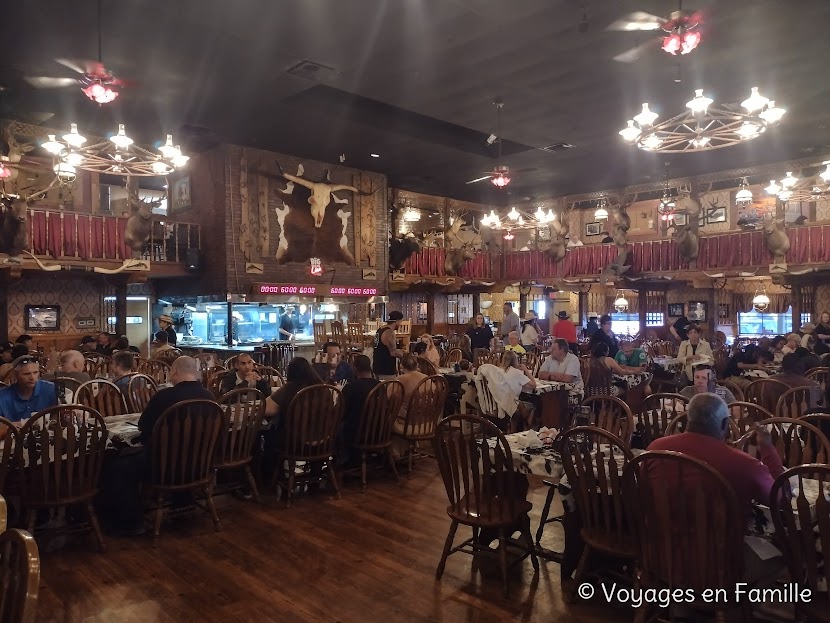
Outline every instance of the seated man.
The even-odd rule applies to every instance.
[[[152,359],[159,359],[160,354],[170,350],[174,350],[173,346],[169,345],[168,340],[168,335],[166,331],[159,331],[154,334],[154,339],[152,343]]]
[[[90,380],[90,376],[84,370],[84,365],[85,361],[81,352],[76,350],[67,350],[60,353],[59,366],[59,370],[48,374],[44,375],[44,379],[53,380],[60,377],[65,377],[74,379],[82,383]]]
[[[353,380],[354,374],[352,367],[348,362],[341,359],[341,350],[340,346],[337,342],[329,341],[324,344],[322,351],[318,356],[318,361],[314,363],[313,368],[316,373],[324,382],[331,383],[338,383],[344,381],[349,382]]]
[[[504,350],[516,352],[518,354],[525,354],[526,350],[520,342],[520,338],[518,332],[512,330],[508,335],[508,344],[504,345]]]
[[[549,357],[542,363],[539,373],[539,378],[543,380],[549,380],[567,383],[574,383],[579,392],[584,391],[579,359],[570,350],[568,342],[562,338],[557,338],[552,343]]]
[[[810,407],[816,406],[821,398],[821,388],[818,383],[804,376],[805,369],[804,362],[805,358],[801,358],[795,353],[790,353],[785,355],[781,361],[781,372],[771,376],[769,378],[783,382],[791,388],[802,387],[810,388]]]
[[[235,389],[254,388],[258,390],[263,394],[263,398],[268,397],[271,393],[271,388],[267,379],[260,376],[255,369],[255,363],[249,353],[242,353],[236,357],[235,371],[230,371],[223,376],[220,389],[223,395]]]
[[[0,415],[8,420],[15,422],[30,418],[32,414],[58,404],[56,388],[53,383],[40,379],[40,366],[37,359],[25,355],[13,360],[12,367],[16,382],[0,390]]]
[[[693,379],[693,384],[682,389],[679,393],[683,396],[690,399],[698,394],[709,393],[713,393],[719,396],[729,405],[733,404],[736,400],[735,396],[728,388],[716,385],[714,370],[708,365],[694,366]]]
[[[614,358],[621,366],[634,367],[642,367],[646,365],[647,357],[644,351],[639,348],[635,348],[634,344],[631,340],[621,341],[620,348]]]
[[[114,382],[125,396],[127,396],[129,383],[131,377],[127,376],[132,372],[132,368],[135,360],[133,354],[127,351],[113,353],[110,365],[110,371],[114,379]]]
[[[89,353],[96,352],[96,348],[97,344],[96,338],[91,336],[85,336],[81,341],[79,350],[83,353]]]
[[[33,339],[31,335],[26,334],[22,334],[17,338],[15,343],[26,347],[27,351],[31,351],[32,347]]]
[[[342,397],[344,401],[344,413],[341,428],[341,442],[345,449],[342,459],[342,463],[348,463],[359,458],[352,451],[351,447],[360,424],[360,420],[364,405],[369,394],[380,382],[374,378],[371,359],[364,355],[358,355],[354,360],[354,366],[356,374],[356,378],[345,385],[342,391]]]

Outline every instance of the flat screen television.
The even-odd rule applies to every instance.
[[[49,306],[43,305],[25,305],[25,329],[28,331],[56,331],[60,329],[60,306],[54,305]]]

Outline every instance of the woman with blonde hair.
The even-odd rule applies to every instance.
[[[424,357],[437,368],[440,366],[440,354],[434,343],[432,336],[428,334],[422,334],[419,339],[422,343],[426,344],[427,348],[426,352],[424,353]]]

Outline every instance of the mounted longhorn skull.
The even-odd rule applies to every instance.
[[[159,198],[158,200],[144,201],[128,189],[127,191],[131,214],[127,221],[124,238],[124,242],[133,251],[133,259],[140,259],[143,251],[149,241],[152,228],[152,219],[153,209],[160,206],[165,198]]]
[[[326,171],[326,179],[322,182],[316,182],[283,172],[278,162],[277,167],[280,175],[285,179],[298,185],[308,188],[311,192],[308,201],[311,207],[311,213],[314,219],[315,228],[321,228],[325,215],[325,211],[332,199],[332,193],[339,191],[347,190],[365,196],[372,196],[376,191],[366,193],[359,190],[353,186],[341,184],[330,184],[330,172]]]

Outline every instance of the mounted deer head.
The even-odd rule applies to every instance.
[[[30,152],[35,148],[35,144],[25,143],[21,144],[17,140],[12,130],[13,124],[9,123],[4,128],[3,135],[3,139],[7,146],[5,157],[8,159],[3,164],[12,165],[19,165],[23,155]],[[18,166],[9,166],[7,167],[11,174],[4,181],[14,181],[18,175]]]

